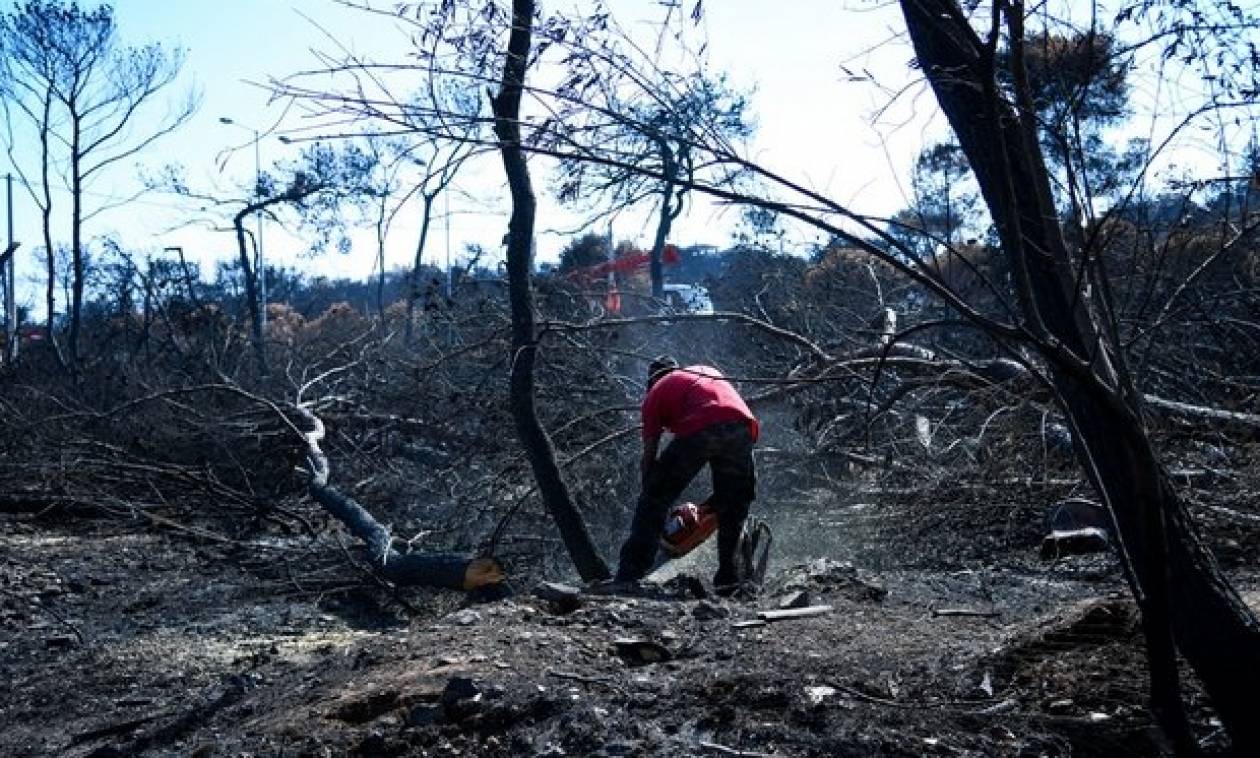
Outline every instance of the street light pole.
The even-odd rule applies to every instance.
[[[259,295],[259,309],[261,325],[265,329],[267,320],[267,288],[263,242],[263,212],[259,208],[256,212],[255,269],[258,283]],[[261,159],[260,154],[261,134],[257,129],[240,123],[229,117],[223,116],[218,119],[223,124],[236,126],[249,131],[253,134],[253,140],[255,163],[255,184],[254,193],[257,199],[261,199]]]

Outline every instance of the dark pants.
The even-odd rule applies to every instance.
[[[647,474],[632,522],[630,535],[621,549],[617,580],[639,580],[652,568],[669,509],[707,462],[711,468],[713,494],[709,502],[718,514],[718,540],[719,568],[714,580],[714,585],[729,585],[740,581],[735,561],[742,530],[755,494],[755,477],[752,453],[753,443],[748,422],[738,421],[713,425],[693,435],[672,440]]]

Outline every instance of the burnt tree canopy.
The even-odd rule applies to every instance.
[[[1142,610],[1152,671],[1152,698],[1167,730],[1182,747],[1190,746],[1177,681],[1175,650],[1183,653],[1204,683],[1240,755],[1260,751],[1260,732],[1250,711],[1253,695],[1249,672],[1260,669],[1260,625],[1223,576],[1201,542],[1146,433],[1142,399],[1133,382],[1122,346],[1117,344],[1104,288],[1086,290],[1088,283],[1105,284],[1104,274],[1069,244],[1057,220],[1047,168],[1038,137],[1036,105],[1025,55],[1025,13],[1022,3],[995,6],[987,39],[977,32],[961,6],[949,0],[903,0],[902,7],[919,62],[976,175],[1012,270],[1027,339],[1047,361],[1050,381],[1073,431],[1081,464],[1112,514],[1133,589]],[[1010,55],[1006,58],[1014,101],[1005,98],[998,79],[997,40],[1002,33],[1010,42]]]
[[[85,227],[104,203],[90,199],[88,189],[92,182],[143,153],[156,141],[183,125],[195,112],[199,98],[192,92],[158,116],[156,105],[178,76],[184,63],[184,51],[157,43],[129,46],[122,42],[113,8],[105,3],[89,10],[60,0],[27,0],[0,16],[0,104],[10,131],[6,139],[8,156],[41,212],[47,272],[46,307],[52,324],[56,284],[52,187],[58,183],[68,194],[69,215],[61,234],[70,239],[69,324],[66,343],[68,361],[77,364],[87,270]],[[33,160],[20,151],[12,129],[16,122],[32,128],[39,148]]]

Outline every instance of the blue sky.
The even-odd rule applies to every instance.
[[[754,109],[760,126],[755,149],[760,159],[846,200],[859,200],[867,208],[890,210],[904,203],[895,177],[907,167],[913,148],[886,149],[868,118],[886,96],[870,87],[845,82],[838,64],[886,34],[899,18],[888,11],[855,13],[830,0],[802,0],[770,6],[750,0],[725,0],[708,4],[707,24],[714,62],[742,85],[758,87]],[[405,54],[403,38],[381,19],[345,9],[331,0],[114,0],[121,38],[130,44],[156,40],[186,48],[188,56],[179,89],[198,88],[203,105],[190,123],[143,155],[144,164],[181,163],[194,186],[228,188],[247,179],[254,168],[251,148],[222,153],[250,141],[250,132],[219,123],[222,116],[265,131],[283,114],[259,83],[312,66],[311,48],[331,49],[324,31],[335,30],[338,42],[385,59]],[[203,228],[173,228],[188,215],[174,198],[150,194],[120,212],[103,213],[88,229],[89,236],[113,235],[134,249],[157,251],[178,244],[192,257],[209,263],[231,252],[230,235],[209,233]],[[505,207],[475,207],[456,199],[450,240],[456,254],[470,241],[496,251],[506,223]],[[721,213],[698,201],[679,222],[677,242],[728,243],[737,214]],[[311,271],[365,275],[371,270],[370,253],[366,251],[301,263]],[[17,193],[19,232],[26,246],[20,264],[30,274],[38,271],[31,252],[38,245],[30,200]],[[134,166],[124,164],[93,186],[94,200],[126,196],[136,186]],[[292,264],[301,242],[268,225],[268,252]],[[415,224],[400,223],[391,244],[390,265],[402,265],[414,244]],[[481,196],[497,195],[502,181],[495,163],[487,163],[469,182]],[[615,225],[616,236],[649,241],[647,220],[623,215]],[[296,148],[269,137],[261,143],[263,164],[295,153]],[[544,206],[540,228],[569,228],[577,220],[556,208]],[[538,242],[540,258],[554,257],[566,238],[543,233]],[[918,131],[901,128],[890,137],[913,146],[922,140]],[[883,59],[905,79],[905,49]],[[655,13],[653,3],[619,2],[620,9]],[[802,33],[814,29],[848,30],[843,36]],[[439,227],[435,255],[443,255],[444,230]]]
[[[736,85],[757,87],[752,108],[760,127],[752,149],[757,160],[866,214],[887,215],[908,204],[903,178],[920,147],[944,133],[931,95],[907,66],[913,55],[899,35],[902,20],[894,4],[827,0],[723,0],[704,4],[713,68],[728,71]],[[331,0],[113,0],[122,39],[130,44],[156,40],[184,47],[189,55],[178,90],[195,87],[203,94],[202,106],[189,124],[144,154],[145,164],[182,163],[192,186],[225,191],[252,175],[255,154],[248,146],[250,131],[219,123],[222,116],[264,131],[277,123],[284,113],[259,84],[315,65],[311,48],[332,49],[327,33],[334,33],[338,43],[382,59],[399,60],[406,54],[405,39],[387,20],[347,9]],[[198,227],[178,227],[190,213],[170,196],[148,195],[130,206],[93,219],[88,237],[112,235],[134,250],[155,252],[176,244],[207,266],[231,254],[232,236]],[[366,275],[373,269],[368,235],[355,235],[355,249],[350,255],[299,259],[302,241],[269,224],[266,235],[269,259],[299,264],[312,273]],[[457,255],[466,243],[477,243],[496,253],[506,225],[506,207],[501,203],[472,203],[458,198],[452,201],[451,247]],[[738,215],[697,200],[676,225],[675,243],[728,243]],[[546,201],[540,210],[538,248],[541,260],[553,258],[568,237],[545,230],[571,228],[578,219]],[[24,242],[19,280],[38,271],[32,252],[38,245],[33,206],[20,191],[17,196],[18,238]],[[492,159],[466,177],[464,189],[486,199],[504,197],[500,166]],[[123,164],[92,187],[95,200],[128,195],[136,185],[136,168]],[[410,257],[418,224],[406,221],[396,227],[389,246],[388,266],[403,265]],[[649,207],[617,218],[616,236],[650,242]],[[656,4],[635,0],[612,0],[626,24],[635,27],[634,16],[659,13]],[[263,163],[296,154],[272,135],[260,143]],[[429,260],[440,261],[445,252],[446,231],[439,222]],[[842,68],[873,73],[874,81],[851,81]],[[886,112],[890,95],[911,85]],[[795,243],[812,241],[812,232],[800,231]]]

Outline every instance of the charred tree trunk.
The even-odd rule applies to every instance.
[[[580,512],[575,505],[559,471],[552,443],[537,416],[534,388],[534,368],[537,348],[530,276],[536,202],[520,136],[519,113],[531,41],[534,0],[513,0],[512,25],[499,93],[492,98],[496,135],[512,197],[513,208],[510,219],[507,258],[513,353],[510,376],[510,405],[519,437],[528,457],[543,501],[555,522],[577,571],[584,581],[600,580],[609,577],[609,570],[596,549]]]
[[[1048,363],[1057,399],[1071,426],[1079,460],[1110,511],[1129,582],[1141,608],[1151,670],[1153,708],[1181,752],[1193,751],[1179,697],[1175,653],[1180,650],[1202,681],[1239,755],[1260,755],[1260,721],[1254,718],[1255,673],[1260,670],[1260,624],[1220,571],[1195,531],[1190,517],[1159,462],[1143,423],[1143,400],[1127,372],[1122,347],[1111,340],[1098,309],[1074,277],[1069,251],[1058,223],[1021,62],[1022,5],[1005,8],[1018,110],[1005,100],[994,77],[1000,17],[996,15],[991,41],[979,38],[954,0],[902,0],[901,4],[918,60],[976,175],[1013,270],[1026,330]]]
[[[653,298],[660,300],[664,298],[663,264],[662,260],[663,252],[673,221],[677,214],[672,203],[676,185],[677,162],[669,143],[660,137],[658,144],[665,179],[662,190],[661,205],[653,246],[650,252],[650,278]]]
[[[259,206],[255,204],[249,204],[234,216],[233,222],[238,246],[238,254],[243,276],[247,303],[247,316],[250,326],[251,341],[260,373],[265,377],[268,373],[268,367],[265,348],[263,320],[263,315],[259,301],[259,290],[256,272],[251,264],[244,225],[244,219],[258,210]]]
[[[401,553],[394,549],[391,533],[357,502],[330,486],[330,465],[320,446],[325,433],[323,422],[307,409],[295,405],[294,410],[307,428],[301,432],[306,446],[305,456],[311,478],[309,489],[312,498],[364,543],[374,571],[383,578],[398,585],[435,587],[469,591],[490,585],[499,585],[507,578],[500,564],[492,558],[478,558],[448,553]]]
[[[411,344],[414,334],[414,322],[415,306],[421,295],[420,282],[423,263],[423,256],[431,223],[432,207],[434,196],[426,193],[422,193],[422,224],[419,235],[409,282],[406,306],[406,319],[404,329],[406,343]]]
[[[385,259],[385,249],[386,237],[384,225],[384,214],[383,209],[376,227],[377,259],[376,304],[379,323],[384,326],[386,319],[385,284],[386,280]]]
[[[250,333],[260,373],[266,377],[269,372],[266,351],[264,327],[264,310],[266,306],[261,297],[260,277],[265,276],[265,271],[257,270],[251,265],[244,224],[245,219],[254,214],[265,212],[270,208],[288,203],[298,203],[328,189],[329,183],[321,181],[313,182],[295,179],[293,184],[278,194],[248,202],[232,219],[237,241],[239,258],[246,291],[247,313],[250,323]]]
[[[67,343],[67,358],[72,371],[77,371],[79,362],[79,338],[82,322],[82,308],[85,278],[85,265],[82,236],[83,212],[82,204],[83,194],[80,141],[81,129],[77,116],[72,116],[74,123],[72,129],[72,140],[70,148],[71,178],[71,254],[72,258],[71,297]],[[73,103],[70,110],[74,110]]]
[[[61,350],[56,332],[55,313],[56,287],[56,252],[52,237],[52,220],[53,202],[50,178],[51,170],[50,137],[51,90],[43,99],[43,116],[40,122],[41,176],[43,199],[39,204],[41,213],[41,229],[44,243],[47,281],[45,295],[47,341],[53,348],[59,364],[64,368],[67,364]]]

